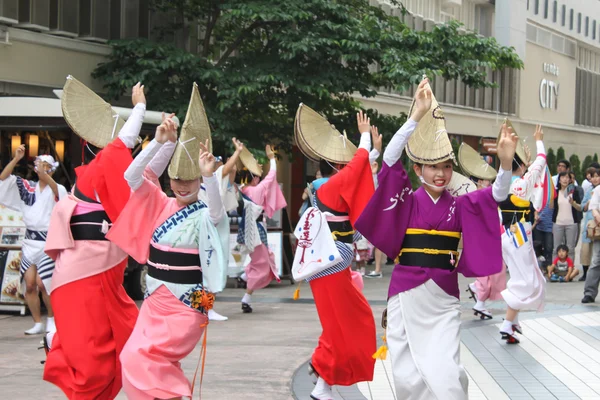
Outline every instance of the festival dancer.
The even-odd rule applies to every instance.
[[[335,261],[323,240],[330,240],[330,246],[339,253],[339,261],[331,265],[323,263],[325,267],[307,278],[312,290],[315,303],[323,331],[309,365],[309,373],[317,377],[315,387],[310,396],[314,400],[333,399],[332,385],[348,386],[363,381],[372,381],[375,361],[372,356],[376,349],[376,331],[372,311],[360,289],[360,282],[354,283],[351,271],[353,255],[354,224],[374,191],[374,187],[369,157],[372,134],[374,142],[381,143],[382,139],[375,127],[371,127],[369,118],[361,112],[357,115],[358,129],[361,134],[360,144],[358,149],[338,132],[332,130],[328,121],[301,103],[296,116],[296,140],[307,144],[300,148],[305,155],[313,159],[320,159],[320,169],[324,178],[312,183],[316,190],[314,198],[316,208],[322,215],[331,233],[330,237],[313,237],[312,242],[298,247],[294,264],[312,265],[326,259]],[[308,208],[299,223],[295,231],[308,231],[312,214],[315,208]]]
[[[141,264],[148,263],[148,274],[146,278],[148,296],[142,306],[135,327],[120,356],[123,367],[123,387],[129,399],[169,399],[192,395],[190,383],[181,368],[180,361],[192,351],[204,333],[208,322],[207,313],[214,303],[214,292],[221,292],[225,288],[229,226],[219,193],[218,182],[214,176],[215,158],[208,152],[209,142],[201,143],[204,132],[194,124],[187,125],[190,109],[168,171],[175,198],[170,198],[143,176],[146,166],[168,140],[176,141],[177,124],[168,117],[157,129],[155,138],[136,158],[124,174],[133,192],[121,216],[115,223],[107,236]],[[204,180],[208,203],[199,200],[200,178]]]
[[[91,142],[84,145],[84,154],[87,164],[76,169],[77,181],[72,193],[58,203],[52,215],[45,252],[56,261],[51,292],[58,332],[51,341],[44,372],[44,379],[60,387],[69,399],[114,399],[122,387],[119,355],[133,329],[138,313],[137,305],[127,296],[122,284],[128,255],[106,239],[105,235],[112,221],[117,219],[129,198],[130,190],[123,176],[132,159],[131,150],[137,143],[146,107],[143,86],[138,83],[132,90],[133,112],[113,141],[114,132],[119,121],[110,107],[97,95],[70,76],[63,92],[63,114],[71,127],[80,137]],[[93,117],[98,125],[112,127],[113,131],[98,131],[96,126],[89,126],[71,118],[71,101],[86,102],[93,109],[107,111]],[[71,93],[77,94],[74,100]]]
[[[267,145],[265,149],[267,157],[270,161],[270,170],[264,179],[260,182],[261,168],[248,150],[242,148],[239,155],[241,161],[247,169],[246,173],[251,175],[247,177],[248,183],[240,188],[241,195],[238,201],[238,214],[242,216],[238,230],[238,244],[242,245],[242,251],[248,253],[251,259],[240,279],[246,284],[246,292],[241,300],[241,308],[243,313],[252,313],[251,298],[254,291],[266,287],[274,280],[280,281],[273,253],[269,250],[268,245],[266,223],[264,217],[272,218],[275,212],[285,208],[287,204],[277,181],[277,163],[270,145]]]
[[[460,313],[458,271],[467,277],[486,276],[499,272],[501,268],[501,245],[498,233],[499,225],[497,202],[506,199],[510,182],[510,168],[517,140],[504,126],[502,139],[498,144],[498,155],[501,161],[501,169],[492,188],[472,192],[455,198],[446,189],[452,177],[452,160],[454,156],[446,130],[444,117],[425,78],[418,86],[409,119],[390,141],[383,155],[384,164],[379,176],[379,187],[356,223],[356,228],[388,256],[396,260],[388,295],[387,320],[387,341],[391,358],[397,399],[467,399],[468,378],[460,362]],[[415,163],[413,169],[423,185],[415,193],[400,159],[405,146],[409,157]],[[457,248],[462,235],[464,245],[459,261]]]
[[[46,332],[52,335],[56,331],[51,303],[49,294],[55,262],[43,252],[52,210],[58,201],[67,194],[65,187],[56,183],[52,177],[59,164],[51,155],[39,155],[34,161],[35,171],[39,178],[38,182],[30,181],[11,174],[17,163],[25,156],[25,145],[21,145],[16,149],[14,157],[6,166],[0,175],[0,204],[6,207],[23,213],[23,221],[26,227],[26,234],[22,244],[22,252],[20,268],[21,281],[25,281],[25,300],[34,321],[34,326],[30,329],[25,331],[25,335],[34,335]],[[48,313],[46,328],[41,321],[41,315],[39,293],[40,291]]]
[[[476,303],[473,309],[475,316],[479,316],[483,320],[488,319],[492,319],[492,314],[487,309],[485,304],[487,300],[502,300],[501,292],[506,288],[506,273],[504,263],[502,270],[498,273],[490,276],[478,277],[475,282],[469,284],[467,290]],[[465,143],[462,143],[458,152],[458,163],[462,170],[477,186],[478,190],[483,189],[490,186],[496,177],[497,173],[474,149]]]
[[[514,332],[522,333],[522,329],[518,322],[518,312],[524,309],[536,309],[540,312],[543,308],[545,295],[545,279],[538,265],[533,246],[531,223],[524,220],[529,213],[532,201],[536,210],[542,209],[541,204],[542,199],[535,195],[536,189],[542,187],[546,169],[546,159],[542,127],[538,125],[533,136],[536,142],[537,156],[534,162],[527,168],[530,158],[521,141],[519,144],[512,165],[512,182],[510,186],[510,196],[500,206],[502,218],[502,255],[510,275],[506,289],[501,293],[507,305],[507,311],[505,319],[500,328],[500,335],[510,344],[518,344],[519,340]],[[546,176],[547,181],[551,178]]]

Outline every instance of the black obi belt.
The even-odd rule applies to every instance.
[[[73,239],[76,240],[81,240],[102,241],[107,240],[103,231],[107,231],[111,224],[110,219],[104,210],[100,211],[94,211],[89,213],[77,215],[73,215],[70,220],[70,227]],[[103,229],[104,226],[107,229]]]
[[[427,268],[435,268],[447,270],[452,270],[456,267],[458,260],[459,252],[457,251],[461,236],[461,232],[428,230],[408,228],[407,229],[400,253],[395,261],[398,264],[406,266],[415,266]]]
[[[193,254],[165,251],[158,249],[151,245],[148,260],[148,275],[156,279],[167,282],[179,284],[189,284],[194,285],[203,283],[203,275],[201,270],[197,269],[184,270],[178,269],[169,269],[170,267],[174,268],[178,268],[196,266],[200,266],[200,259],[198,254]],[[166,268],[159,268],[150,264],[164,265]]]

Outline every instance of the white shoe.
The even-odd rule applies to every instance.
[[[52,333],[56,332],[56,327],[55,322],[53,317],[49,317],[47,318],[46,327],[46,332],[48,333]]]
[[[326,383],[323,379],[319,377],[316,385],[314,390],[310,393],[310,398],[314,400],[333,400],[334,398],[333,394],[332,387]]]
[[[228,320],[228,317],[218,314],[214,309],[210,309],[208,312],[208,319],[211,321],[224,321]]]
[[[52,341],[54,336],[56,332],[57,331],[53,331],[46,334],[46,338],[48,349],[49,350],[51,349],[52,345]]]
[[[30,329],[24,332],[27,335],[36,335],[40,334],[45,333],[45,331],[44,324],[40,322],[41,323],[35,323],[35,325]]]

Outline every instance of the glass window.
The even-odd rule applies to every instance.
[[[596,20],[593,20],[592,27],[592,39],[595,40],[596,38],[596,27],[597,25]]]
[[[569,21],[570,19],[569,29],[572,30],[573,30],[574,26],[574,13],[573,9],[570,9],[570,14]]]
[[[578,13],[577,20],[577,33],[581,33],[582,26],[582,14],[580,13]]]
[[[587,37],[589,34],[589,17],[586,16],[585,21],[585,36]]]
[[[8,20],[12,23],[18,22],[18,0],[0,0],[0,21],[4,20]]]
[[[548,5],[548,0],[544,0],[544,18],[547,19],[548,17],[549,8]]]
[[[539,12],[539,0],[534,0],[534,13],[536,16]]]
[[[553,3],[553,11],[552,13],[553,17],[552,19],[555,24],[557,22],[557,18],[558,8],[557,1],[555,0]]]

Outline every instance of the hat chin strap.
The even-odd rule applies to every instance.
[[[197,196],[199,191],[199,189],[185,196],[177,195],[177,197],[181,198],[186,200],[194,196]]]
[[[423,176],[419,176],[419,179],[421,183],[430,187],[438,189],[446,189],[448,185],[440,186],[433,185],[428,183],[424,180]]]

